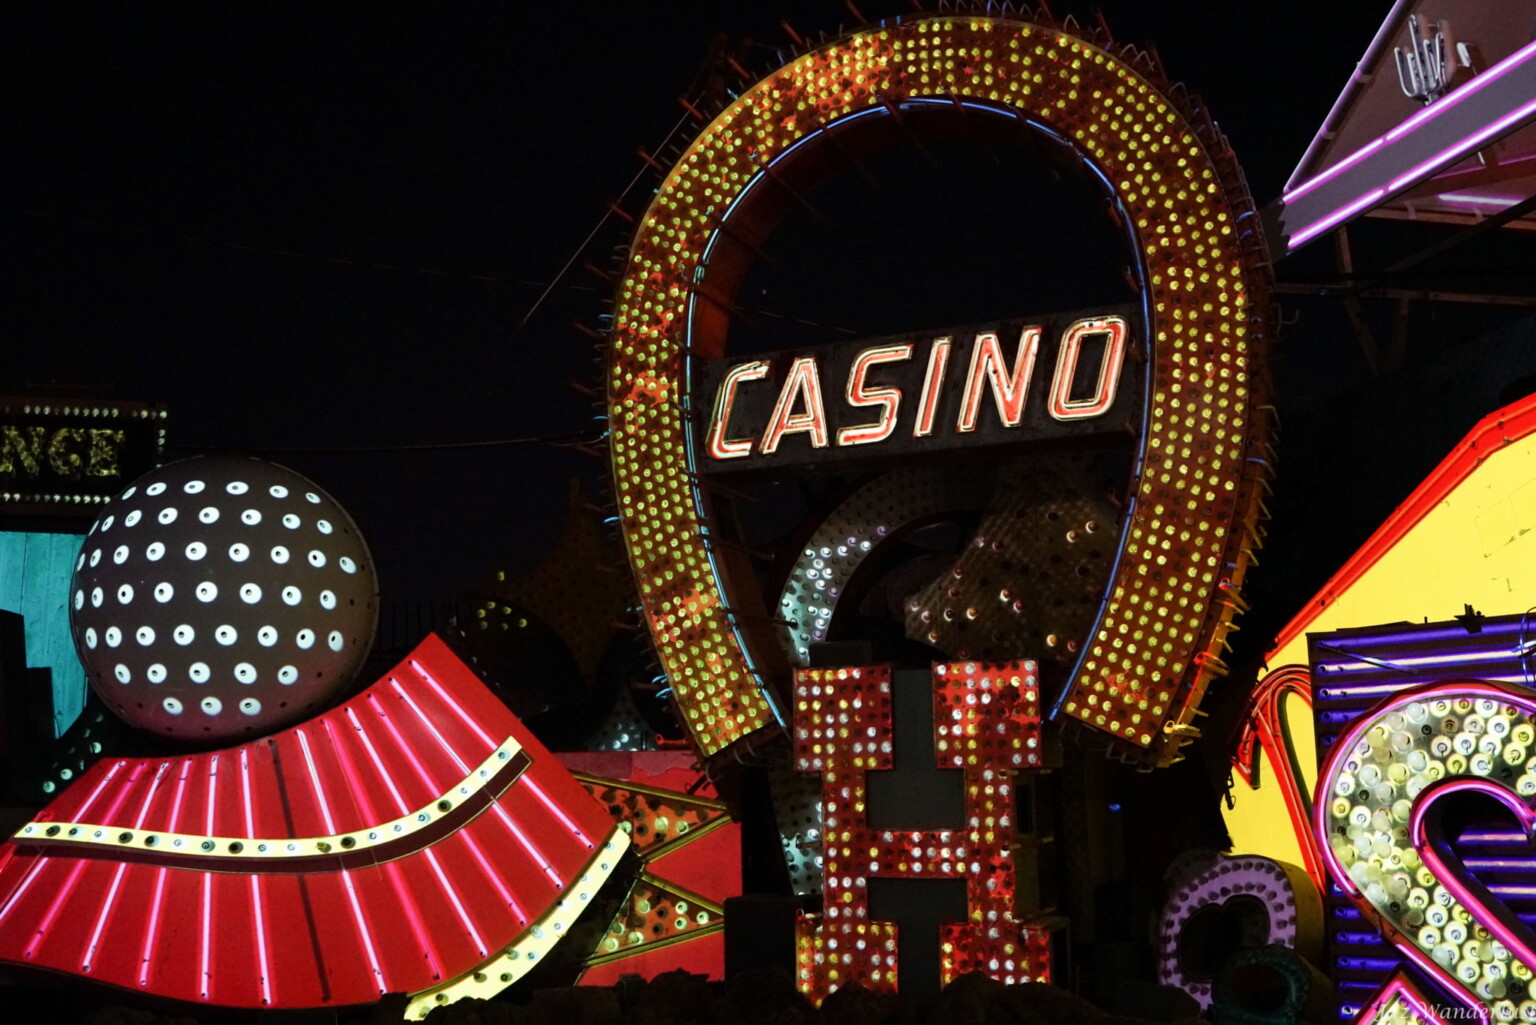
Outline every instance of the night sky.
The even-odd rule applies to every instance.
[[[598,432],[591,400],[566,384],[597,385],[596,348],[570,321],[597,322],[609,286],[581,265],[610,266],[626,225],[602,214],[643,168],[636,148],[657,149],[683,113],[676,97],[689,90],[717,33],[744,44],[748,69],[759,74],[789,54],[780,16],[807,36],[857,21],[842,3],[729,4],[692,2],[516,5],[319,11],[290,21],[244,6],[129,7],[38,5],[5,13],[8,149],[5,215],[8,286],[0,318],[0,393],[67,385],[170,405],[170,441],[177,451],[229,449],[270,456],[313,477],[348,507],[372,543],[386,598],[423,599],[460,594],[498,567],[528,563],[555,537],[570,475],[585,475],[597,496],[606,467],[565,447],[534,445],[398,452],[299,452],[537,437],[570,439]],[[1083,255],[1027,168],[1012,189],[1002,173],[969,179],[963,151],[947,155],[933,182],[904,178],[899,155],[883,172],[892,186],[869,203],[834,181],[827,196],[841,218],[835,260],[786,223],[779,263],[742,301],[759,312],[759,342],[831,340],[837,328],[873,332],[1027,312],[1085,305],[1073,258],[1056,261],[1029,231]],[[1103,0],[1104,15],[1120,40],[1155,43],[1169,72],[1203,94],[1239,156],[1260,204],[1276,196],[1390,4],[1330,4],[1328,19],[1296,17],[1294,5]],[[987,309],[959,318],[986,273],[1029,278],[1018,309]],[[1036,256],[1033,272],[1008,271],[1008,239]],[[530,309],[594,229],[593,242],[524,324]],[[1338,382],[1360,371],[1346,350],[1329,373]],[[644,176],[624,206],[638,212],[652,178]],[[1316,354],[1347,344],[1333,334],[1312,342]],[[910,8],[860,4],[869,19]],[[967,265],[954,258],[989,223]],[[1091,19],[1086,3],[1055,7]],[[873,275],[857,260],[886,259]]]

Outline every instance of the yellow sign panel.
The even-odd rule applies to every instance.
[[[1447,618],[1467,603],[1488,616],[1521,612],[1536,604],[1536,593],[1519,585],[1536,577],[1536,398],[1531,395],[1483,419],[1281,632],[1266,659],[1273,675],[1307,668],[1307,634],[1382,624]],[[1316,778],[1315,741],[1308,707],[1296,700],[1260,701],[1269,689],[1259,684],[1234,769],[1233,806],[1223,811],[1234,850],[1306,866],[1316,875],[1309,824],[1292,813],[1297,806],[1308,806]],[[1289,736],[1288,753],[1274,743],[1277,725]],[[1276,764],[1281,758],[1296,768],[1292,775]],[[1285,783],[1294,774],[1298,793]],[[1266,707],[1277,719],[1265,724]]]

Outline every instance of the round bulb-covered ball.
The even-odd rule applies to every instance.
[[[377,580],[368,550],[353,521],[334,499],[305,477],[282,466],[250,457],[196,457],[167,464],[141,477],[108,504],[84,540],[69,590],[72,635],[91,684],[106,706],[131,725],[163,736],[218,741],[271,732],[318,713],[346,687],[367,658],[377,621]]]

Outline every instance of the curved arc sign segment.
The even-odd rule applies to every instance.
[[[1251,392],[1251,369],[1262,360],[1267,272],[1252,206],[1214,128],[1190,123],[1171,96],[1122,58],[1053,27],[1001,18],[938,16],[870,27],[804,54],[748,89],[713,120],[667,173],[638,229],[617,292],[607,367],[611,449],[622,531],[658,656],[671,681],[685,725],[706,757],[782,719],[752,656],[754,644],[775,643],[769,620],[756,625],[728,596],[707,498],[698,483],[699,445],[692,423],[711,414],[691,402],[695,354],[720,357],[734,271],[706,272],[709,256],[733,211],[752,184],[829,127],[907,104],[963,104],[1015,116],[1066,140],[1113,189],[1135,240],[1146,306],[1147,416],[1120,556],[1096,627],[1054,712],[1115,739],[1122,755],[1156,764],[1171,761],[1208,681],[1223,671],[1217,654],[1233,614],[1251,542],[1263,472],[1245,473],[1250,447],[1268,432]]]

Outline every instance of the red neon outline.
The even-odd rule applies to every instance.
[[[984,388],[989,385],[1003,427],[1014,427],[1021,423],[1037,358],[1041,331],[1040,327],[1031,325],[1023,328],[1015,353],[1011,375],[1007,370],[1001,351],[998,336],[991,331],[978,334],[975,340],[956,429],[962,434],[976,430]]]
[[[776,451],[784,435],[794,433],[809,433],[812,447],[818,449],[828,447],[828,431],[818,366],[814,356],[798,357],[792,362],[770,418],[759,445],[759,452],[772,455]],[[803,413],[791,413],[797,395],[803,395],[806,409]]]
[[[1258,759],[1262,753],[1267,759],[1286,808],[1303,860],[1303,867],[1320,892],[1325,892],[1327,875],[1312,829],[1312,798],[1286,741],[1284,703],[1285,697],[1296,696],[1311,709],[1313,700],[1311,675],[1303,666],[1287,666],[1264,675],[1250,696],[1231,763],[1234,773],[1256,791],[1263,782],[1257,778]]]
[[[757,361],[740,365],[729,370],[721,381],[712,409],[707,445],[709,456],[718,460],[747,457],[752,454],[753,444],[751,439],[730,440],[725,437],[739,384],[748,381],[760,380],[766,377],[769,371],[769,363]]]
[[[1107,411],[1116,398],[1128,337],[1128,325],[1124,318],[1116,316],[1083,318],[1070,325],[1063,334],[1049,397],[1049,413],[1057,421],[1069,421],[1097,417]],[[1095,334],[1109,335],[1100,363],[1098,377],[1093,398],[1073,401],[1069,398],[1078,368],[1083,338]]]
[[[880,418],[875,423],[844,427],[837,432],[836,440],[839,446],[851,446],[879,443],[890,437],[895,431],[902,391],[899,387],[865,388],[866,376],[871,365],[909,361],[915,348],[912,343],[867,348],[855,356],[845,388],[845,400],[850,407],[881,406]]]
[[[1369,570],[1493,454],[1507,446],[1536,433],[1536,394],[1529,395],[1483,418],[1404,501],[1340,569],[1279,632],[1266,658],[1272,658],[1307,630],[1327,606],[1345,595]]]
[[[941,392],[946,372],[952,341],[951,337],[942,337],[934,340],[931,349],[912,437],[926,437],[932,434]]]

